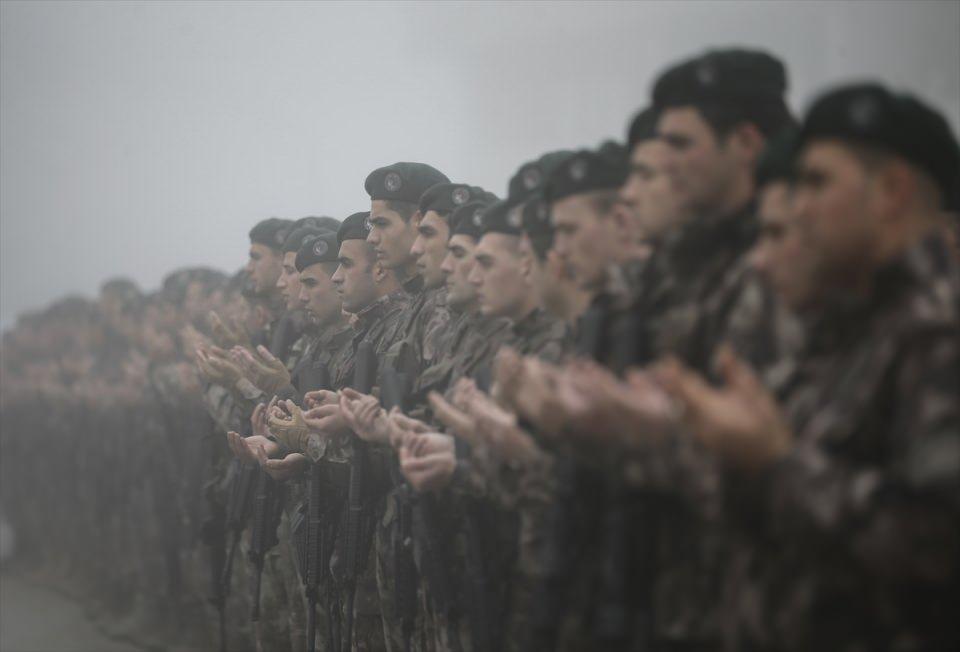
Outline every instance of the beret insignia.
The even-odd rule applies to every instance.
[[[522,225],[522,206],[518,206],[510,210],[506,217],[506,220],[509,226],[518,230]]]
[[[715,67],[710,63],[706,62],[702,62],[698,67],[696,71],[697,80],[701,86],[713,86],[717,81],[717,73]]]
[[[474,225],[478,227],[482,227],[483,221],[483,208],[478,208],[474,213],[472,217],[472,221]]]
[[[470,193],[468,189],[463,187],[459,187],[454,190],[452,194],[452,200],[453,204],[459,206],[464,204],[468,201],[470,197]]]
[[[369,216],[364,219],[363,224],[363,228],[366,233],[369,233],[372,229],[372,224]]]
[[[281,229],[276,232],[275,236],[275,240],[278,245],[282,246],[287,238],[287,232],[285,229]]]
[[[313,251],[315,255],[323,257],[327,252],[329,248],[327,242],[319,237],[313,246]]]
[[[848,115],[853,125],[860,129],[864,130],[868,129],[874,125],[878,118],[880,113],[880,108],[875,98],[867,96],[863,96],[852,101],[848,108]]]
[[[583,180],[586,176],[588,166],[587,161],[582,158],[577,158],[569,164],[569,172],[570,176],[573,180],[578,182]]]
[[[535,167],[530,167],[522,173],[522,180],[524,187],[528,190],[532,190],[540,184],[542,177],[539,169]]]
[[[403,184],[399,174],[395,172],[390,172],[385,175],[384,181],[384,185],[387,191],[392,192],[399,191]]]

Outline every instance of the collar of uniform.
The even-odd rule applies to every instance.
[[[392,302],[392,296],[397,293],[392,293],[379,298],[363,309],[356,314],[356,327],[361,328],[378,319]]]
[[[412,296],[421,293],[424,287],[424,281],[421,275],[417,274],[409,278],[402,283],[401,286],[404,292],[408,295]]]
[[[536,308],[527,315],[513,324],[513,332],[517,335],[522,337],[535,332],[545,314],[542,308]]]
[[[877,270],[874,276],[870,292],[866,295],[855,295],[837,292],[827,296],[814,316],[806,320],[809,335],[807,344],[812,352],[823,352],[862,337],[864,325],[875,315],[887,308],[898,305],[908,293],[916,293],[909,306],[904,306],[904,320],[916,322],[943,323],[960,319],[960,309],[954,299],[960,292],[960,269],[952,255],[948,244],[940,233],[931,233]]]
[[[329,347],[332,343],[336,342],[339,338],[352,333],[352,329],[348,321],[339,321],[320,329],[317,338],[318,346],[325,348]]]
[[[730,213],[694,218],[664,238],[662,248],[669,253],[671,258],[678,261],[688,261],[698,269],[704,258],[724,251],[737,250],[753,243],[759,231],[756,216],[756,203],[752,200],[739,209]]]

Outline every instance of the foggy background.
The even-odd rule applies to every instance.
[[[0,2],[0,327],[12,326],[17,314],[74,292],[93,295],[106,278],[126,275],[148,290],[178,266],[209,265],[231,273],[244,263],[249,227],[267,216],[345,215],[368,207],[362,181],[373,168],[400,160],[428,161],[456,180],[482,185],[502,195],[509,176],[520,163],[551,149],[594,145],[605,137],[622,138],[628,118],[645,104],[655,74],[670,62],[713,46],[739,44],[766,47],[786,60],[791,81],[790,103],[799,111],[826,85],[853,79],[875,78],[914,91],[945,110],[955,130],[960,124],[960,2],[709,2],[633,3],[387,3]]]

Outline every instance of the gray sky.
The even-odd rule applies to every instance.
[[[368,205],[362,182],[370,169],[404,159],[433,163],[454,180],[480,184],[502,195],[508,177],[521,162],[555,148],[592,145],[607,137],[622,137],[628,117],[644,104],[656,72],[669,62],[713,46],[740,44],[766,47],[786,60],[791,79],[791,102],[798,111],[828,84],[871,77],[915,92],[945,109],[955,130],[960,123],[960,3],[956,2],[709,2],[638,3],[456,2],[389,3],[0,2],[0,325],[9,326],[18,313],[76,291],[93,296],[104,279],[123,274],[148,289],[177,267],[202,264],[233,271],[244,262],[249,228],[262,217],[325,214],[341,218]]]

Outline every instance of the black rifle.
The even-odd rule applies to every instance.
[[[353,458],[350,467],[345,524],[344,556],[343,563],[344,572],[343,577],[347,591],[346,605],[345,641],[344,651],[349,652],[352,648],[354,610],[357,578],[362,564],[366,557],[363,531],[365,487],[368,475],[366,446],[355,437],[353,443]],[[376,375],[377,361],[372,342],[362,341],[358,346],[356,351],[353,383],[353,389],[364,394],[372,393]]]
[[[283,508],[284,493],[283,486],[274,480],[264,471],[259,470],[256,479],[256,492],[254,497],[248,558],[253,566],[251,621],[259,624],[260,614],[260,602],[261,584],[265,555],[273,546],[279,543],[277,532]]]
[[[394,541],[394,571],[396,598],[396,611],[395,616],[400,618],[405,650],[409,652],[416,614],[417,576],[415,563],[413,557],[413,531],[412,490],[404,480],[397,464],[390,464],[390,471],[398,517],[398,535]],[[381,379],[381,404],[388,411],[396,407],[402,411],[406,395],[407,375],[391,368],[386,368]]]
[[[336,506],[333,488],[325,485],[329,477],[322,463],[311,464],[306,507],[306,519],[292,529],[305,596],[308,602],[307,619],[307,647],[309,652],[316,652],[316,609],[322,585],[325,580],[329,581],[328,561],[330,556],[331,546],[325,531],[330,525],[331,517],[330,510]],[[328,389],[331,385],[330,375],[327,366],[321,363],[313,363],[303,370],[299,379],[299,388],[302,392]],[[333,650],[333,623],[328,621],[328,648]]]
[[[228,551],[221,573],[219,599],[219,612],[221,639],[221,650],[226,648],[225,614],[226,602],[230,592],[233,563],[239,543],[249,515],[258,468],[254,463],[244,463],[234,458],[230,463],[231,478],[224,520],[224,527],[230,539]]]

